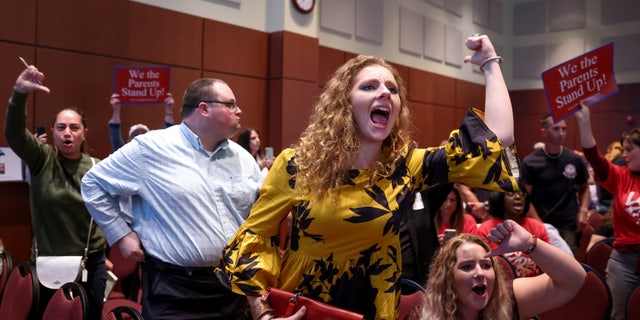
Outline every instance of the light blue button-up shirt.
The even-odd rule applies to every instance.
[[[181,266],[217,266],[223,248],[244,221],[257,197],[261,181],[260,170],[254,158],[243,148],[233,141],[224,140],[213,153],[204,150],[199,138],[183,123],[163,130],[154,130],[137,137],[91,169],[82,179],[82,194],[89,211],[104,232],[109,244],[113,244],[133,230],[137,233],[146,253],[166,262]],[[122,196],[132,196],[133,224],[130,228],[121,214],[118,199]]]

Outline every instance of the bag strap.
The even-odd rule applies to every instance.
[[[91,217],[88,232],[86,244],[84,251],[82,262],[83,270],[84,268],[84,263],[88,258],[88,253],[90,241],[92,227],[94,222],[93,217]],[[71,176],[63,166],[61,166],[65,175],[67,178],[78,192],[81,192],[80,188],[75,180]],[[35,257],[37,258],[39,254],[37,243],[37,239],[38,238],[34,237],[34,245]],[[92,168],[95,164],[95,158],[90,157],[92,162]]]

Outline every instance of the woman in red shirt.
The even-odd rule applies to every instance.
[[[596,179],[607,191],[613,195],[613,215],[614,235],[613,250],[607,264],[606,271],[606,279],[612,294],[613,304],[611,319],[625,319],[625,308],[627,298],[632,289],[640,284],[640,128],[636,128],[622,134],[623,158],[627,166],[617,166],[606,159],[598,152],[595,139],[591,128],[589,108],[581,101],[581,109],[576,113],[584,155],[593,168]]]
[[[530,206],[530,203],[526,193],[522,192],[491,192],[489,196],[489,212],[492,218],[482,223],[478,228],[478,235],[486,239],[491,230],[508,219],[513,220],[538,239],[545,242],[550,243],[550,239],[543,223],[539,220],[527,217],[526,215]],[[519,277],[526,277],[538,275],[542,272],[534,261],[525,254],[520,251],[515,251],[503,255],[514,267]],[[489,242],[492,250],[498,248],[499,244],[494,242]]]

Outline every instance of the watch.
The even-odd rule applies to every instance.
[[[304,14],[308,14],[309,13],[314,9],[315,5],[315,0],[292,0],[293,3],[295,8],[300,12]]]

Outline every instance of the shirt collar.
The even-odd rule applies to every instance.
[[[201,142],[198,136],[183,122],[180,125],[180,130],[187,140],[191,144],[193,148],[202,152],[209,154],[203,147]],[[216,148],[212,153],[215,154],[221,150],[227,149],[229,145],[228,139],[224,139]]]

